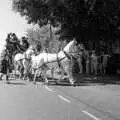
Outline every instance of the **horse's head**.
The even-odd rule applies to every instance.
[[[64,48],[63,51],[64,51],[69,54],[74,53],[78,51],[78,44],[76,40],[74,39],[68,43]]]
[[[27,58],[30,59],[31,57],[31,56],[35,54],[35,51],[33,47],[34,46],[30,46],[26,51],[25,53]]]

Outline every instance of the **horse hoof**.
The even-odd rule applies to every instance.
[[[49,84],[48,80],[47,82],[45,82],[46,85],[50,85]]]
[[[75,87],[75,82],[71,82],[71,86]]]
[[[75,87],[77,85],[73,84],[71,86]]]

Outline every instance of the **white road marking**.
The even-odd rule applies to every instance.
[[[64,97],[60,95],[57,96],[66,102],[71,103],[71,101]]]
[[[102,120],[96,117],[90,113],[86,111],[82,111],[82,112],[95,120]]]
[[[53,92],[54,91],[50,88],[46,86],[45,85],[45,90],[46,88],[49,92]]]

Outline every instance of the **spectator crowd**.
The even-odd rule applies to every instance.
[[[111,66],[112,59],[112,55],[104,52],[103,50],[100,54],[96,54],[98,53],[94,50],[90,51],[88,51],[84,49],[80,49],[77,56],[77,61],[79,65],[79,73],[82,74],[88,74],[97,75],[101,75],[103,76],[108,74],[112,74],[112,69],[113,69],[112,67],[114,66]]]

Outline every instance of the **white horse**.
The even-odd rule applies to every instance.
[[[21,70],[23,67],[22,61],[24,57],[22,53],[19,53],[15,55],[14,60],[14,65],[15,75],[15,77],[18,71],[20,75],[21,78],[23,74],[23,72]]]
[[[75,50],[76,42],[74,39],[73,41],[69,42],[65,47],[63,50],[56,54],[57,53],[51,54],[53,53],[41,53],[38,55],[37,56],[33,55],[31,57],[31,65],[33,66],[31,66],[35,71],[36,69],[34,78],[33,82],[35,83],[36,76],[38,71],[43,68],[43,67],[49,63],[56,62],[60,63],[61,61],[64,62],[70,62],[68,61],[72,58],[69,56],[72,56],[70,55],[76,51],[72,51]],[[71,83],[72,86],[74,84],[74,80],[72,75],[69,69],[67,69],[69,68],[65,69],[65,71],[67,74],[69,78],[69,82]],[[45,81],[48,83],[48,81],[46,75],[45,76],[46,71],[45,70],[43,74],[44,74]],[[66,67],[66,65],[63,65],[63,67]]]
[[[32,60],[31,59],[31,55],[33,51],[32,48],[32,46],[30,46],[27,51],[22,54],[23,53],[17,53],[14,57],[14,64],[15,70],[15,74],[16,76],[16,72],[19,71],[20,75],[20,77],[25,76],[23,75],[27,74],[28,71],[25,71],[29,69],[29,67],[30,63],[28,61]],[[19,70],[19,68],[22,68],[24,70]]]

